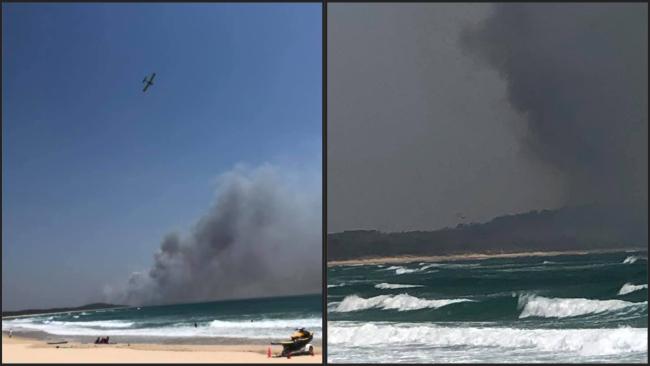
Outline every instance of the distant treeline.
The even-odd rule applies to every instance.
[[[486,223],[459,224],[454,228],[448,228],[432,231],[418,231],[387,233],[374,230],[345,231],[328,235],[328,260],[341,260],[412,255],[417,256],[428,256],[473,253],[499,253],[529,251],[551,251],[630,248],[647,248],[648,238],[648,205],[646,201],[635,205],[588,205],[549,210],[533,211],[525,213],[498,217]]]
[[[2,311],[2,317],[17,316],[37,314],[50,313],[67,312],[89,310],[104,309],[109,308],[124,307],[124,305],[119,305],[100,303],[95,303],[77,307],[54,308],[46,309],[32,309],[16,311]]]

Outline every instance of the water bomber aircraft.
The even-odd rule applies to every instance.
[[[149,86],[153,85],[153,80],[156,74],[155,72],[154,72],[149,79],[148,81],[146,75],[144,79],[143,78],[143,83],[146,83],[144,88],[143,91],[144,93],[149,87]]]

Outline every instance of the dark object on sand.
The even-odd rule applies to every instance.
[[[95,344],[108,344],[109,342],[109,338],[108,336],[106,337],[99,337],[95,340]]]
[[[314,355],[314,350],[313,346],[309,343],[313,338],[313,334],[303,328],[299,328],[292,336],[290,341],[276,342],[270,343],[273,345],[282,345],[283,349],[281,353],[278,357],[289,357],[297,355]]]
[[[69,342],[65,341],[57,341],[55,342],[47,342],[47,344],[53,344],[51,345],[58,344],[66,344]]]

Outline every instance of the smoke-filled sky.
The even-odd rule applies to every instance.
[[[95,301],[122,300],[166,302],[233,297],[267,296],[277,289],[267,283],[274,277],[287,275],[271,267],[306,255],[303,278],[293,291],[320,292],[321,257],[322,41],[320,4],[10,4],[2,3],[2,160],[2,304],[3,310],[81,305]],[[156,71],[154,85],[143,94],[142,77]],[[242,283],[258,275],[266,277],[257,285]],[[207,267],[192,268],[195,259]],[[239,278],[234,289],[225,284]],[[221,250],[230,260],[217,259]],[[167,255],[171,249],[184,255]],[[179,285],[186,278],[195,283]]]
[[[356,229],[377,229],[387,231],[434,229],[469,221],[484,221],[499,215],[584,203],[647,201],[647,4],[329,4],[328,22],[328,232]]]
[[[298,173],[267,164],[255,168],[239,166],[219,177],[216,201],[213,206],[201,217],[185,237],[173,232],[165,237],[150,269],[133,273],[126,286],[106,287],[106,297],[111,303],[144,304],[184,303],[235,298],[280,296],[320,292],[322,286],[321,233],[321,171],[303,171]]]

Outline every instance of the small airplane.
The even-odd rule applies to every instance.
[[[149,86],[153,85],[153,80],[156,74],[157,73],[153,73],[149,79],[148,81],[146,75],[144,79],[143,78],[143,83],[146,83],[145,88],[144,86],[143,93],[144,91],[145,93]]]

